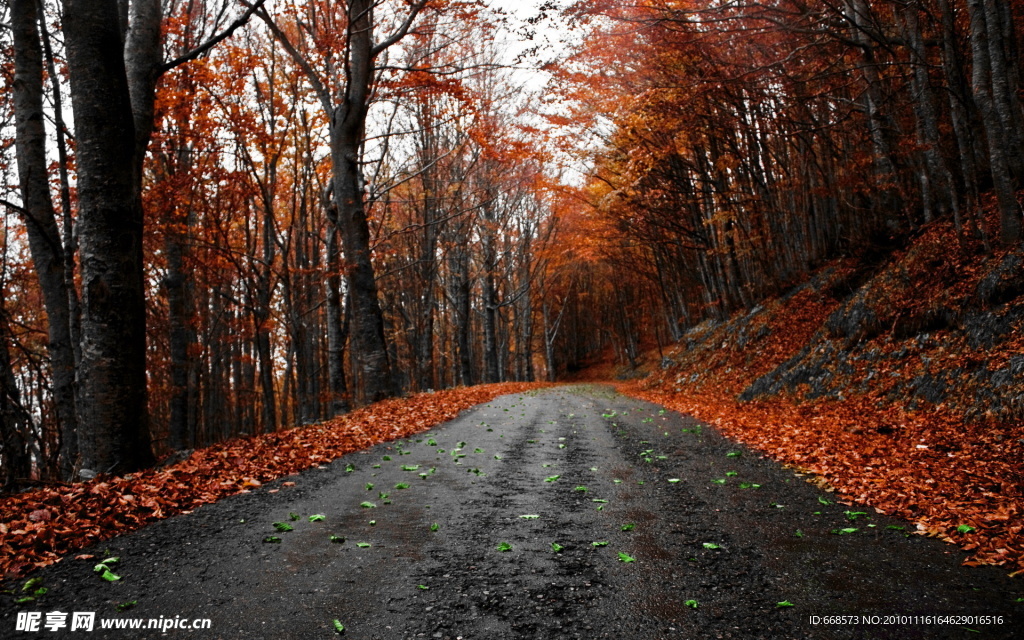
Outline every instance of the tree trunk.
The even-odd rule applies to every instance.
[[[65,272],[65,251],[54,213],[45,154],[46,144],[43,105],[43,54],[38,26],[37,0],[11,0],[11,17],[15,57],[15,75],[12,92],[16,121],[16,149],[20,186],[23,204],[22,217],[26,227],[29,244],[47,315],[48,331],[48,351],[51,364],[54,401],[61,438],[59,467],[61,478],[72,479],[78,456],[78,443],[74,348],[71,331],[69,278]]]
[[[359,166],[360,148],[365,136],[365,124],[374,70],[372,1],[368,0],[352,0],[349,4],[348,80],[344,99],[331,115],[330,136],[334,196],[338,211],[338,225],[348,269],[346,273],[353,313],[352,346],[360,372],[362,402],[370,403],[395,395],[384,329],[384,322],[371,257],[370,234],[365,207],[362,176]]]
[[[1000,211],[1000,239],[1007,244],[1015,243],[1021,236],[1021,220],[1020,209],[1016,199],[1009,161],[1004,145],[1007,141],[1001,120],[994,104],[992,88],[992,72],[989,55],[989,29],[982,0],[969,0],[968,5],[970,14],[973,63],[972,85],[975,101],[983,118],[989,151],[990,168]]]
[[[327,232],[327,321],[329,386],[331,399],[331,415],[337,416],[350,412],[344,369],[345,345],[348,338],[348,321],[343,324],[340,285],[339,264],[337,232],[334,228],[336,216],[331,214],[330,207],[328,216],[331,221],[331,227]]]
[[[142,237],[143,215],[140,193],[141,159],[136,154],[136,132],[126,71],[118,8],[116,0],[65,0],[65,37],[73,103],[77,148],[80,242],[83,296],[82,357],[80,376],[82,467],[94,473],[133,471],[153,463],[148,425],[145,356],[145,310]]]

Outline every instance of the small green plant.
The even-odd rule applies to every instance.
[[[391,456],[387,455],[382,456],[382,458],[383,461],[390,461],[392,460]]]
[[[294,530],[294,527],[284,522],[276,522],[272,524],[276,530],[280,532],[289,532]]]
[[[410,488],[410,484],[403,482],[395,484],[395,488],[399,490],[406,489]]]
[[[372,546],[371,543],[363,542],[360,542],[356,543],[356,546],[360,548],[369,548]]]
[[[613,479],[613,483],[617,484],[621,484],[623,482],[621,479],[615,478],[617,479]]]
[[[685,606],[693,609],[697,609],[699,606],[698,600],[690,599],[684,602]]]
[[[824,505],[829,505],[833,504],[832,502],[828,500],[821,496],[818,496],[818,502]]]
[[[370,520],[369,523],[370,526],[375,526],[376,524],[376,520]]]
[[[558,553],[562,551],[565,547],[556,542],[552,542],[551,547],[553,552]]]
[[[855,521],[858,517],[867,515],[867,512],[846,510],[844,513],[847,519],[851,521]]]
[[[48,588],[42,586],[42,578],[36,577],[26,581],[20,590],[27,595],[15,598],[14,602],[17,604],[25,604],[34,601],[48,592]]]
[[[592,541],[592,546],[597,547],[603,547],[608,545],[610,543],[607,541],[594,541],[593,543]]]
[[[513,548],[511,544],[503,541],[497,545],[497,550],[500,552],[507,552],[512,550]]]
[[[519,518],[526,520],[534,520],[539,518],[540,516],[539,515],[531,514],[526,514],[524,515],[520,515]]]
[[[366,483],[365,485],[365,489],[369,491],[369,490],[373,490],[375,485],[372,483]]]
[[[618,552],[618,557],[621,562],[628,563],[635,562],[635,558],[634,558],[623,552]]]
[[[551,475],[553,476],[549,476],[543,481],[550,483],[552,483],[556,481],[560,478],[560,475]]]
[[[274,536],[268,536],[264,538],[263,537],[263,542],[266,543],[281,543],[282,541],[280,537]]]
[[[624,531],[631,531],[635,529],[635,523],[626,523],[621,526],[621,530]]]
[[[957,532],[961,534],[965,534],[970,533],[976,530],[973,526],[962,524],[957,527]]]
[[[332,534],[329,538],[330,542],[336,544],[343,544],[346,540],[346,538]]]
[[[776,607],[779,608],[791,607],[795,606],[794,604],[787,600],[783,600],[785,601],[777,602]]]
[[[345,470],[346,473],[350,473],[355,471],[356,469],[354,465],[350,463],[346,465]]]
[[[429,590],[429,586],[421,584],[418,584],[417,587],[421,590]]]
[[[841,529],[835,529],[831,530],[831,533],[837,535],[847,535],[852,534],[858,531],[858,528],[843,528]]]
[[[325,520],[326,516],[322,514],[315,514],[309,516],[308,519],[311,522],[320,522]]]
[[[725,478],[720,478],[722,479],[712,479],[711,482],[718,484],[723,484],[727,483]]]
[[[726,457],[731,458],[737,458],[741,456],[743,452],[739,451],[731,451],[726,454]]]
[[[887,525],[887,527],[886,528],[890,530],[905,531],[906,527],[898,525]]]
[[[437,442],[432,438],[429,438],[431,439],[428,439],[426,444],[429,446],[437,446]]]
[[[720,549],[720,545],[713,543],[709,542],[705,542],[704,541],[703,546],[705,549],[714,550]]]
[[[435,522],[436,523],[432,523],[430,527],[430,531],[435,532],[439,530],[439,524]]]
[[[123,603],[117,604],[115,608],[119,611],[124,611],[128,610],[132,608],[137,604],[137,599],[132,601],[125,602]]]
[[[377,505],[375,503],[367,501],[364,501],[359,505],[363,508],[376,508]]]
[[[292,521],[297,521],[301,519],[301,516],[296,513],[293,512],[289,513],[289,519]]]
[[[480,448],[475,448],[473,452],[477,454],[486,452],[483,450],[485,449]]]
[[[744,482],[739,485],[740,489],[749,489],[751,488],[756,489],[760,488],[761,484]]]
[[[728,477],[734,477],[738,475],[738,472],[734,471],[729,471],[724,474]]]
[[[794,534],[796,537],[800,538],[804,537],[805,534],[799,529],[797,529]]]
[[[400,468],[404,471],[415,471],[419,469],[421,465],[404,465]]]
[[[345,627],[338,619],[334,619],[332,622],[333,627],[336,633],[344,633]]]
[[[575,491],[586,493],[588,490],[587,486],[580,485],[574,488]]]

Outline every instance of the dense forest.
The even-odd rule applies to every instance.
[[[720,2],[672,1],[547,3],[524,16],[461,0],[229,1],[3,0],[1,22],[0,156],[3,260],[0,279],[0,483],[6,488],[137,470],[169,455],[231,438],[314,423],[391,396],[482,382],[552,380],[601,358],[636,367],[647,351],[680,341],[694,325],[744,312],[806,280],[830,259],[889,253],[938,223],[948,225],[947,246],[985,256],[1017,249],[1021,240],[1024,139],[1019,43],[1024,34],[1024,5],[998,0],[785,0]],[[541,44],[554,29],[567,35],[555,48]]]

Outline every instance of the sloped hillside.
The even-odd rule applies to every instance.
[[[625,390],[694,414],[778,460],[821,477],[842,494],[917,522],[920,532],[953,541],[973,553],[967,563],[989,563],[1024,568],[1024,471],[1024,250],[986,252],[978,241],[958,241],[949,223],[929,226],[904,248],[880,260],[843,260],[827,266],[808,283],[729,321],[697,325],[668,355],[663,368]]]

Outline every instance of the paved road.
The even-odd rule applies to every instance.
[[[67,560],[38,574],[50,591],[40,602],[20,611],[96,611],[97,618],[210,619],[210,630],[55,632],[19,633],[9,595],[0,606],[0,637],[261,638],[336,638],[332,620],[343,622],[347,638],[587,638],[1008,638],[1024,619],[1023,586],[997,569],[961,567],[962,552],[939,542],[905,534],[911,525],[876,514],[873,509],[841,504],[799,476],[729,441],[689,418],[618,395],[604,387],[579,386],[502,397],[416,438],[382,445],[105,543],[91,553],[118,556],[119,582],[105,583],[92,571],[96,560]],[[1003,616],[1003,624],[897,624],[885,616],[974,615]],[[861,625],[811,625],[809,616],[856,615]],[[276,532],[274,522],[288,523],[293,531]],[[132,601],[138,604],[122,613],[114,605]]]

